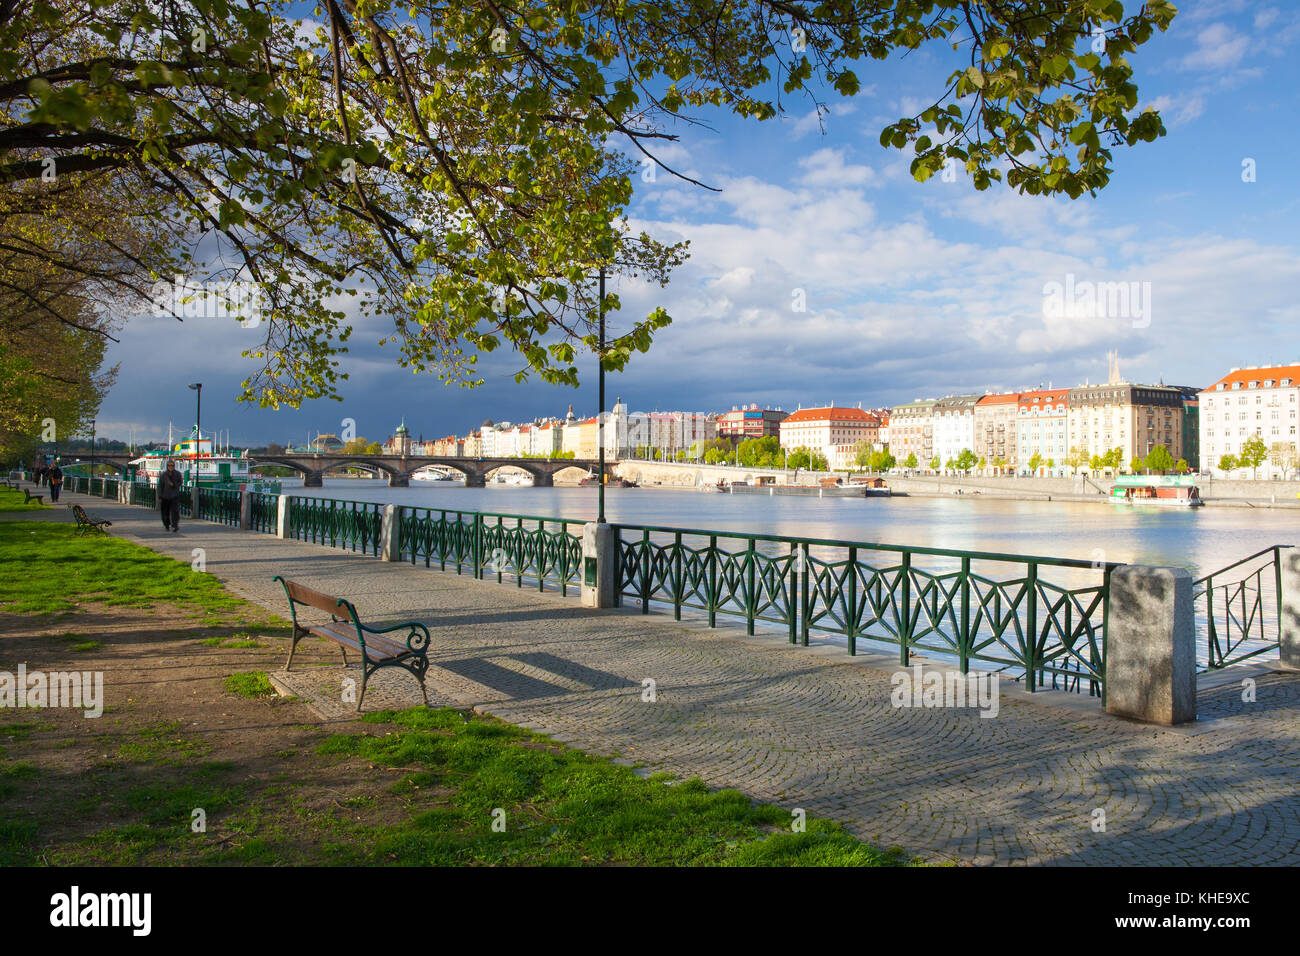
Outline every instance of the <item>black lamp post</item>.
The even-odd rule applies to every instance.
[[[90,451],[90,471],[92,475],[95,461],[96,439],[96,420],[92,417],[92,439]]]
[[[602,264],[599,274],[599,349],[598,357],[599,365],[598,377],[599,383],[598,452],[599,467],[598,490],[598,523],[605,524],[605,444],[604,433],[605,411],[605,371],[603,365],[603,358],[605,347],[605,269]]]
[[[194,383],[187,386],[192,390],[196,390],[196,421],[195,430],[194,463],[191,476],[196,496],[199,482],[199,456],[201,433],[201,395],[202,383]],[[197,507],[197,497],[195,503]]]

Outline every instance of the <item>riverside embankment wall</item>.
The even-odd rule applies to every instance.
[[[1025,477],[991,476],[949,477],[886,475],[886,480],[891,490],[900,493],[923,495],[983,494],[1028,499],[1064,498],[1101,499],[1108,495],[1113,484],[1112,480],[1076,477]],[[753,483],[761,476],[772,476],[777,484],[802,483],[813,484],[832,473],[774,469],[627,460],[618,462],[615,474],[644,486],[691,488],[707,483],[742,481]],[[1265,503],[1300,507],[1300,481],[1240,480],[1201,478],[1198,482],[1202,497],[1208,501]]]

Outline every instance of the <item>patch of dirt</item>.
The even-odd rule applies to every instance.
[[[323,723],[300,701],[271,697],[246,699],[226,691],[222,681],[234,673],[280,670],[289,651],[288,625],[251,606],[235,613],[228,627],[203,626],[195,611],[163,606],[145,610],[86,604],[74,612],[40,617],[0,613],[0,671],[77,671],[103,673],[102,716],[88,718],[81,709],[0,707],[0,825],[26,829],[27,839],[0,845],[0,862],[133,863],[241,862],[294,863],[360,861],[366,852],[362,830],[407,820],[432,794],[418,787],[393,788],[409,774],[351,758],[316,753],[316,746],[333,733],[385,733],[393,728],[352,719]],[[293,667],[338,664],[338,649],[310,638],[299,643]],[[192,808],[206,811],[206,833],[192,832]],[[252,637],[258,647],[213,646],[205,641],[243,642]],[[257,860],[240,857],[239,849],[256,852]]]

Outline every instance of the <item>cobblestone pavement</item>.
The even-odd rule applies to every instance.
[[[1005,689],[994,719],[972,710],[893,708],[887,658],[849,660],[841,647],[797,648],[773,638],[746,638],[740,627],[714,630],[671,621],[671,615],[582,610],[574,596],[538,592],[184,519],[180,535],[165,534],[156,513],[74,495],[65,496],[114,521],[113,533],[189,562],[194,547],[205,548],[207,567],[238,593],[284,613],[284,598],[275,573],[353,599],[364,619],[425,621],[433,633],[430,702],[474,707],[584,749],[720,787],[734,787],[754,798],[840,820],[860,837],[929,857],[976,864],[1300,864],[1300,677],[1256,666],[1257,703],[1242,703],[1241,674],[1221,674],[1201,686],[1199,723],[1189,728],[1157,728],[1105,716],[1095,702],[1064,694],[1029,695]],[[277,675],[328,717],[346,717],[352,708],[334,700],[346,671],[341,666]],[[415,679],[395,668],[376,680],[367,694],[366,709],[411,706],[421,701]],[[655,680],[656,701],[643,701],[643,680]]]

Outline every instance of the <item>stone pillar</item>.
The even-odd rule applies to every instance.
[[[311,472],[305,474],[303,480],[303,488],[316,488],[323,487],[323,472],[319,471]]]
[[[192,488],[191,495],[191,520],[199,520],[200,516],[200,486],[196,480]]]
[[[240,526],[241,530],[252,530],[252,513],[253,493],[243,489],[240,494]]]
[[[410,482],[409,475],[405,474],[401,475],[395,474],[389,474],[388,487],[401,488],[409,487]]]
[[[1279,661],[1281,668],[1289,670],[1300,670],[1300,553],[1295,549],[1285,549],[1280,552],[1281,592],[1279,596],[1280,616],[1280,638]]]
[[[1111,573],[1106,658],[1106,712],[1162,725],[1176,725],[1194,721],[1197,715],[1196,684],[1195,631],[1191,574],[1184,568],[1125,565]]]
[[[547,471],[534,475],[534,487],[553,487],[554,483],[554,473]]]
[[[276,528],[276,536],[282,539],[290,537],[289,530],[289,505],[291,500],[290,496],[282,495],[278,497],[278,510]]]
[[[395,562],[401,560],[399,533],[399,521],[398,506],[392,505],[385,505],[382,512],[380,538],[380,556],[383,561]]]
[[[581,597],[582,606],[592,608],[610,608],[615,606],[616,583],[615,578],[615,555],[617,544],[613,528],[607,523],[592,523],[584,524],[582,543],[582,553],[583,559]]]
[[[465,487],[470,488],[484,488],[486,484],[484,474],[480,472],[473,473],[467,472],[465,476]]]

